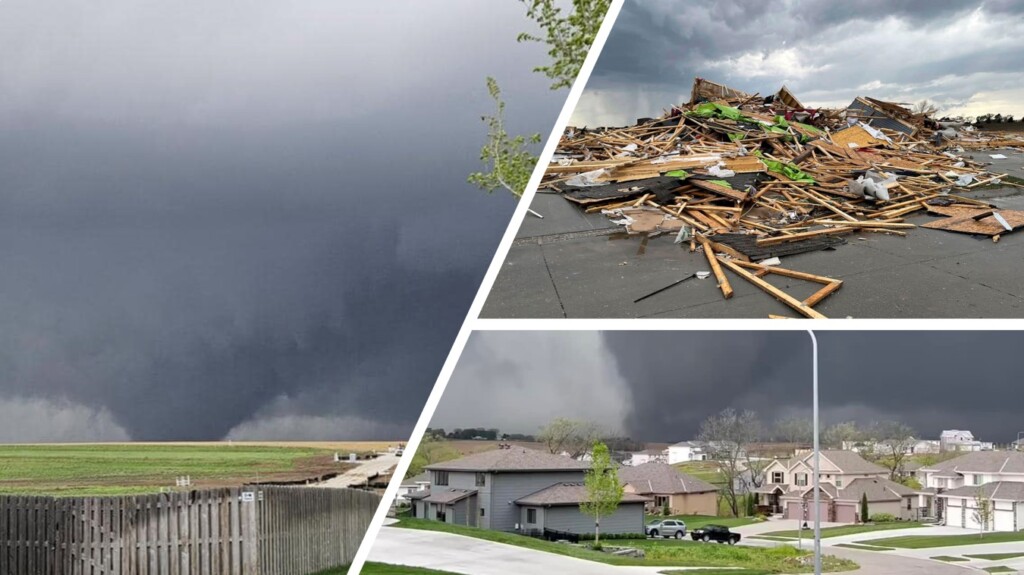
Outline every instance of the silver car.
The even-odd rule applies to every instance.
[[[675,519],[659,519],[649,522],[645,527],[645,532],[648,537],[674,537],[681,540],[686,534],[686,525],[684,521]]]

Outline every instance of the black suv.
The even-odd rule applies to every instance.
[[[694,541],[701,541],[706,542],[715,541],[719,543],[727,543],[731,545],[738,543],[741,538],[740,534],[731,532],[728,527],[710,524],[692,531],[691,536]]]

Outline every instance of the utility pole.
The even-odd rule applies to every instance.
[[[812,342],[813,390],[813,470],[814,476],[813,480],[814,498],[814,555],[815,575],[822,575],[821,547],[820,486],[820,433],[819,410],[818,361],[818,352],[816,336],[812,330],[807,330]]]

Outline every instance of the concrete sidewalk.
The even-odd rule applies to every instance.
[[[735,296],[724,301],[713,279],[691,280],[634,305],[633,300],[693,272],[710,269],[704,256],[675,245],[670,234],[654,238],[627,237],[602,214],[587,214],[558,195],[544,192],[536,194],[531,207],[543,215],[543,220],[527,214],[480,316],[487,318],[621,318],[644,317],[694,318],[764,318],[771,314],[798,317],[795,312],[756,287],[727,271]],[[888,318],[916,317],[929,318],[1024,317],[1024,231],[1008,234],[995,244],[989,238],[920,228],[908,230],[907,238],[870,233],[844,235],[848,243],[829,250],[783,257],[782,267],[845,280],[844,286],[814,308],[829,317]],[[1008,187],[966,193],[1008,209],[1024,210],[1024,188]],[[979,159],[993,162],[992,170],[1024,177],[1024,154],[1004,150],[1007,160],[989,160],[990,151],[972,154]],[[764,279],[802,300],[821,286],[769,275]],[[938,218],[920,213],[907,220],[920,225]]]

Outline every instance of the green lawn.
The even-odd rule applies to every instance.
[[[937,556],[931,557],[931,559],[940,561],[949,562],[965,562],[970,560],[963,557],[951,556],[947,556],[943,555],[941,556]]]
[[[1024,552],[1012,552],[1010,553],[977,554],[964,555],[965,557],[977,559],[996,561],[1015,558],[1024,557]]]
[[[677,519],[685,522],[688,532],[704,526],[708,524],[714,524],[723,525],[729,527],[737,527],[751,524],[757,521],[753,518],[745,518],[723,517],[696,515],[680,515],[666,516],[654,515],[645,517],[645,523],[658,519]]]
[[[663,575],[772,575],[772,572],[768,571],[753,569],[721,569],[709,568],[711,569],[689,570],[672,570],[660,571],[659,573]]]
[[[456,575],[452,572],[398,565],[370,562],[366,562],[360,572],[360,575]],[[345,571],[337,571],[336,575],[343,575]],[[325,575],[335,575],[335,573],[326,573]]]
[[[982,569],[985,571],[991,573],[1016,573],[1017,571],[1016,569],[1005,566],[995,566],[993,567],[986,567]]]
[[[685,473],[708,482],[718,485],[726,483],[725,475],[720,471],[720,467],[718,463],[713,461],[693,461],[675,464],[674,466]]]
[[[176,476],[191,476],[194,485],[198,487],[237,485],[254,480],[318,475],[340,467],[331,461],[332,450],[305,447],[254,446],[214,443],[206,445],[111,444],[105,445],[0,445],[0,493],[14,493],[30,495],[83,496],[119,495],[158,492],[163,487],[173,487]]]
[[[884,547],[861,545],[856,544],[852,543],[841,543],[834,546],[855,549],[859,550],[874,551],[885,551],[892,550],[895,548],[888,547]]]
[[[614,565],[685,567],[699,566],[714,567],[734,567],[769,573],[786,573],[807,572],[811,569],[801,560],[810,551],[800,551],[790,546],[766,547],[733,546],[673,540],[626,540],[616,541],[611,544],[641,548],[646,552],[643,559],[614,556],[589,549],[583,546],[550,542],[514,534],[416,519],[403,519],[396,526],[402,528],[432,530],[458,534],[500,543]],[[854,562],[826,556],[824,563],[825,570],[830,572],[856,569]]]
[[[876,539],[857,542],[862,544],[886,546],[901,548],[917,549],[982,544],[1024,541],[1024,532],[997,532],[985,534],[983,538],[973,534],[967,535],[906,536]]]
[[[821,529],[821,537],[824,538],[858,534],[868,532],[900,529],[904,529],[924,527],[920,522],[894,522],[892,523],[866,524],[848,525],[824,528]],[[798,538],[798,530],[784,530],[765,533],[764,535],[779,537]],[[805,538],[809,536],[813,537],[813,529],[802,531]]]

